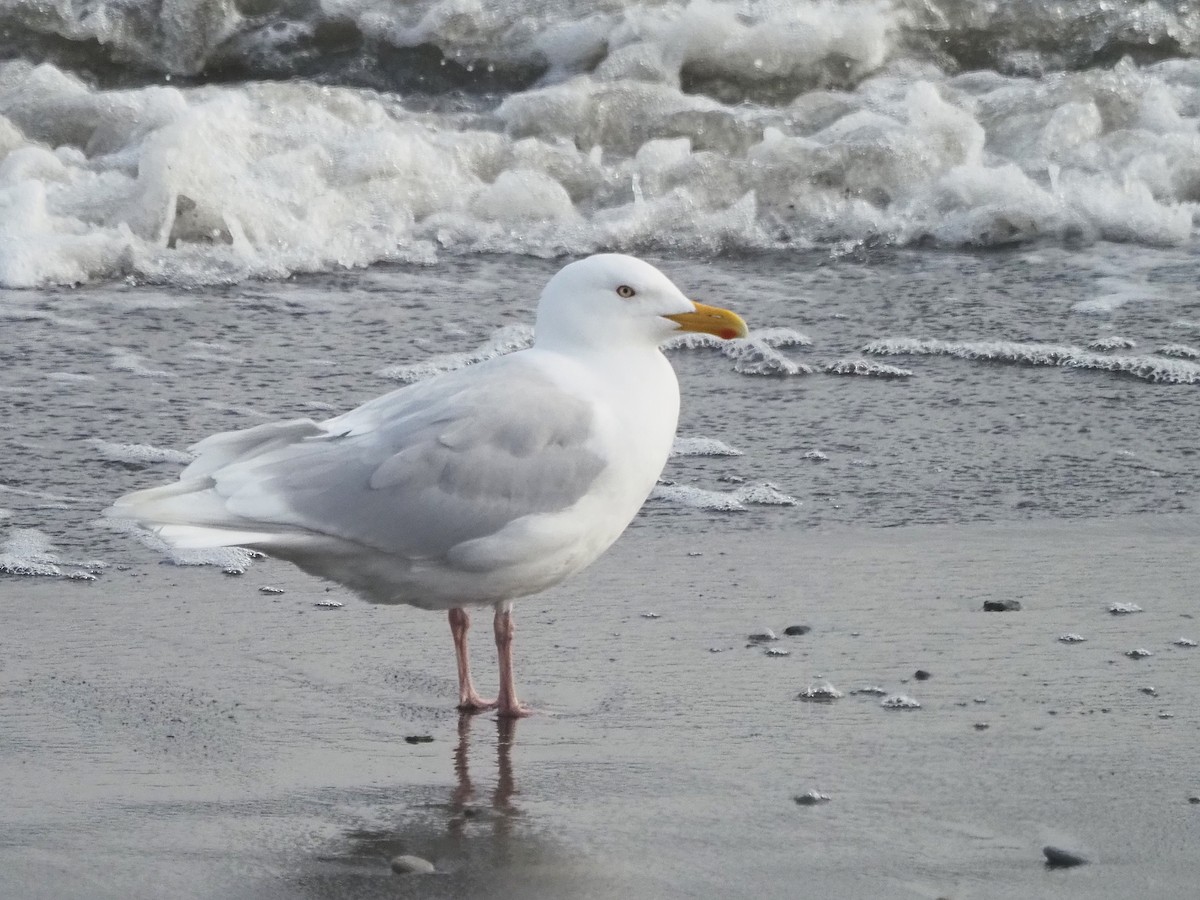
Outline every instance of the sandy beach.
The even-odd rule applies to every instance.
[[[92,583],[26,578],[0,582],[5,612],[0,748],[0,895],[16,898],[653,897],[1190,898],[1200,871],[1200,782],[1195,778],[1200,651],[1172,643],[1197,636],[1194,553],[1200,526],[1192,515],[860,530],[748,532],[720,527],[690,537],[634,527],[600,563],[576,581],[518,605],[518,676],[537,716],[505,725],[486,715],[461,718],[451,707],[454,659],[440,615],[370,606],[267,560],[241,576],[163,565],[142,549]],[[1090,864],[1057,872],[1043,865],[1044,844],[1080,852]],[[394,875],[388,860],[404,852],[433,861],[435,875]],[[494,681],[487,627],[477,627],[473,653],[485,687]],[[827,681],[846,695],[831,703],[798,702],[797,693]],[[872,687],[919,700],[919,710],[885,710]],[[984,600],[1019,600],[1020,612],[983,613]],[[764,646],[746,638],[765,626],[781,636]],[[809,807],[793,799],[810,790],[831,798]],[[1110,604],[1132,602],[1144,612],[1113,616]],[[804,636],[782,636],[795,623],[812,627]]]

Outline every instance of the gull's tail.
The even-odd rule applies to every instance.
[[[285,422],[265,424],[244,430],[214,435],[189,448],[195,457],[176,482],[127,494],[103,512],[106,518],[132,522],[156,534],[173,546],[182,549],[197,549],[230,546],[266,547],[292,530],[241,516],[230,509],[225,496],[220,493],[216,476],[221,470],[255,461],[274,451],[311,437],[327,436],[327,432],[308,418]]]

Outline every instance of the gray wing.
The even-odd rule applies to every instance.
[[[207,441],[197,445],[196,473],[213,478],[213,488],[240,527],[275,526],[337,536],[384,551],[412,557],[438,557],[464,541],[491,535],[519,517],[565,509],[582,497],[605,466],[605,460],[587,447],[594,415],[591,404],[556,387],[532,364],[510,355],[386,394],[343,416],[319,424],[303,421],[275,426],[263,447],[215,468],[203,466]],[[213,438],[212,452],[233,447],[235,435]]]

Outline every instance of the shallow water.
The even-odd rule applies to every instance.
[[[368,606],[271,561],[223,553],[196,569],[161,564],[167,554],[94,523],[101,509],[121,492],[173,478],[188,443],[211,432],[284,416],[331,414],[396,384],[381,373],[426,362],[438,368],[521,342],[537,290],[557,264],[503,256],[195,291],[122,286],[4,294],[1,564],[52,573],[0,577],[5,612],[0,783],[6,798],[0,870],[13,897],[728,896],[750,885],[762,896],[794,896],[799,883],[824,896],[1188,897],[1196,877],[1195,650],[1171,643],[1194,634],[1198,387],[1022,357],[865,356],[865,344],[913,338],[1148,356],[1165,343],[1195,343],[1200,304],[1182,285],[1192,263],[1183,251],[1140,251],[1127,260],[1042,249],[978,254],[907,252],[659,261],[688,292],[746,313],[752,340],[729,355],[704,347],[671,351],[684,390],[683,441],[663,476],[674,490],[652,501],[611,555],[580,579],[518,605],[518,673],[524,697],[541,711],[506,734],[487,716],[463,724],[452,710],[451,648],[441,616]],[[825,365],[853,357],[907,368],[908,378],[826,374]],[[391,874],[386,860],[403,851],[431,858],[443,874],[413,882]],[[773,659],[745,636],[798,622],[814,632],[772,645],[792,652]],[[1065,873],[1042,868],[1046,843],[1083,853],[1092,863]],[[918,699],[921,710],[888,710],[853,689],[874,685]],[[828,680],[847,695],[830,705],[795,702],[796,693]],[[487,622],[477,622],[475,656],[482,683],[492,683]],[[781,371],[770,350],[812,373],[756,376],[748,360]],[[987,599],[1019,599],[1020,613],[981,613]],[[1091,340],[1122,336],[1137,347],[1086,351]],[[792,801],[812,789],[834,798],[813,808]],[[745,498],[740,511],[714,508],[712,496]],[[1146,612],[1116,618],[1107,608],[1136,601]],[[1123,291],[1126,299],[1096,312],[1093,301]],[[1115,273],[1137,265],[1137,292]]]
[[[742,456],[678,455],[667,465],[664,498],[652,501],[636,527],[704,531],[719,512],[702,508],[738,501],[733,527],[940,523],[1196,511],[1200,472],[1196,443],[1200,406],[1197,384],[1150,381],[1137,366],[1109,369],[1109,362],[1130,359],[1191,378],[1200,363],[1156,352],[1166,345],[1200,347],[1200,301],[1190,289],[1191,251],[1127,251],[1128,261],[1111,248],[1105,257],[1045,249],[968,254],[879,251],[861,258],[781,255],[705,261],[663,259],[660,264],[693,296],[736,308],[751,322],[751,338],[721,352],[704,346],[670,351],[684,390],[680,437],[720,441]],[[7,468],[0,496],[10,527],[42,529],[72,557],[105,558],[112,538],[87,525],[114,495],[173,476],[189,444],[210,433],[293,416],[328,417],[413,377],[524,344],[539,286],[559,264],[506,257],[469,257],[431,267],[399,267],[195,292],[122,286],[7,294],[2,311],[7,336],[0,385],[10,412],[0,433]],[[974,347],[970,355],[866,355],[865,346],[903,348],[908,338]],[[829,374],[826,367],[849,359],[910,371],[907,377]],[[1093,352],[1087,344],[1116,335],[1135,347]],[[1136,294],[1097,312],[1086,304],[1136,287]],[[748,495],[790,505],[739,503]]]

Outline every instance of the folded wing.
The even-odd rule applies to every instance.
[[[566,509],[582,497],[607,464],[589,445],[594,415],[590,403],[557,387],[534,366],[518,357],[504,357],[377,398],[349,413],[320,423],[301,419],[216,435],[194,445],[195,461],[185,469],[177,483],[128,495],[116,503],[108,515],[136,520],[179,546],[247,545],[265,549],[322,534],[412,559],[441,558],[461,542],[487,536],[522,517]]]

